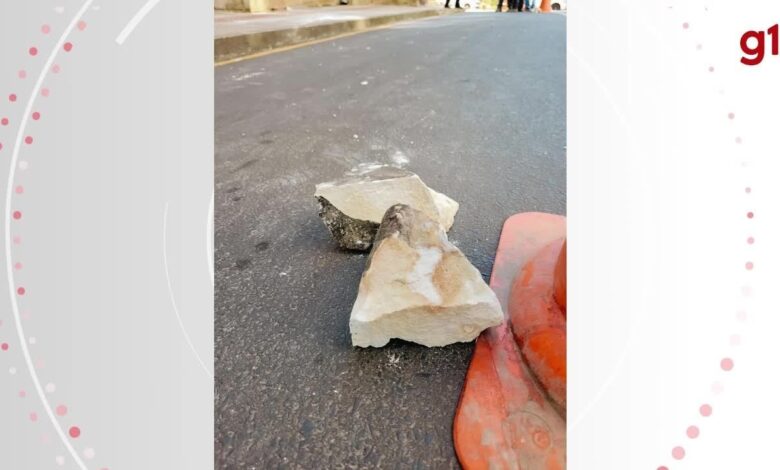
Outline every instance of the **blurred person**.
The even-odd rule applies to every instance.
[[[507,0],[507,5],[508,9],[507,12],[519,11],[522,5],[523,0]],[[498,0],[498,4],[497,7],[496,12],[502,12],[503,8],[503,0]]]

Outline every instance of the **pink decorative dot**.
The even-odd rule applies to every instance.
[[[24,70],[19,70],[18,73],[18,77],[21,79],[25,79],[27,76],[27,72]]]
[[[38,120],[39,120],[41,116],[39,112],[33,112],[32,115],[32,119],[37,121]]]
[[[18,394],[20,398],[25,398],[26,396],[26,391],[24,390],[20,390]]]
[[[54,64],[52,68],[52,72],[56,74],[60,72],[61,70],[60,66],[58,64]]]
[[[22,215],[23,214],[19,211],[14,211],[13,214],[13,218],[17,220],[21,219]]]
[[[28,145],[33,143],[33,138],[31,136],[27,136],[24,141],[25,141],[26,145],[27,143]]]
[[[35,47],[30,47],[28,51],[31,56],[36,56],[38,52],[37,48]]]
[[[6,351],[10,348],[9,347],[8,343],[4,343],[0,344],[0,349],[4,351]]]
[[[43,88],[41,91],[42,96],[44,97],[48,97],[50,94],[50,90],[47,88]]]
[[[23,186],[20,185],[15,188],[15,192],[18,194],[23,194],[24,192],[24,190]]]
[[[686,433],[688,437],[692,439],[696,439],[699,435],[700,432],[698,427],[694,425],[687,427]]]
[[[688,22],[684,22],[682,25],[683,29],[688,29],[689,27],[690,26]]]
[[[44,24],[43,26],[42,24],[41,30],[43,34],[48,34],[51,30],[50,26],[48,24]]]
[[[742,143],[742,139],[741,137],[737,137],[736,136],[735,141],[737,144],[741,144]]]
[[[668,467],[664,466],[660,466],[656,469],[659,470],[669,470]]]
[[[23,266],[21,262],[17,262],[16,264],[15,262],[15,268],[16,270],[20,270],[23,269]]]
[[[754,237],[748,237],[747,242],[747,243],[753,245],[755,241]]]
[[[752,188],[750,187],[746,187],[745,190],[746,193],[749,194],[752,192]]]
[[[63,47],[63,48],[66,52],[70,52],[72,50],[73,46],[73,44],[69,42],[66,42]]]
[[[676,446],[672,451],[672,455],[674,459],[679,460],[683,459],[685,456],[685,451],[683,447],[679,446]]]
[[[17,95],[15,94],[10,94],[9,97],[9,101],[11,102],[15,102],[17,99]]]
[[[0,119],[0,124],[4,125],[2,126],[6,126],[10,123],[9,122],[8,118],[7,118],[3,117],[5,118]]]
[[[708,70],[710,71],[708,72],[714,72],[715,68],[714,70],[714,67],[710,66]]]
[[[36,422],[38,418],[37,413],[33,412],[29,414],[29,418],[32,422]]]
[[[728,119],[733,120],[735,118],[735,114],[732,112],[728,114]]]
[[[59,416],[64,416],[66,415],[68,410],[66,406],[64,405],[58,405],[55,410],[56,414]]]
[[[0,150],[2,150],[3,146],[1,142],[0,145]]]
[[[13,239],[14,244],[21,244],[22,240],[20,236],[14,236]]]
[[[748,212],[747,214],[747,218],[752,219],[754,217],[754,213],[752,212]]]
[[[748,270],[752,270],[754,268],[754,264],[751,262],[746,262],[745,264],[745,268]]]
[[[73,426],[69,428],[69,435],[73,438],[77,438],[79,437],[81,433],[80,429],[76,426]]]
[[[726,358],[722,359],[720,364],[722,369],[725,371],[730,371],[732,370],[734,366],[734,361],[730,358]]]
[[[700,413],[703,417],[707,417],[711,416],[712,412],[712,408],[711,405],[707,404],[703,404],[700,408]]]
[[[77,26],[80,31],[86,30],[87,24],[85,21],[82,20],[77,23]]]
[[[17,288],[17,294],[21,296],[24,295],[25,295],[26,291],[24,287],[21,287]]]

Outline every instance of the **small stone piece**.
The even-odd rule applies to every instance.
[[[488,327],[499,325],[504,319],[501,307],[494,293],[484,282],[479,272],[455,246],[449,242],[442,226],[421,212],[401,203],[388,208],[379,228],[365,271],[362,276],[357,297],[351,313],[350,328],[353,345],[363,347],[382,347],[393,337],[431,347],[471,341]]]
[[[427,187],[417,175],[406,170],[385,165],[373,164],[357,167],[340,180],[317,185],[315,195],[320,205],[320,216],[333,236],[343,248],[366,251],[370,249],[385,211],[394,204],[408,204],[439,223],[447,230],[452,226],[459,204],[452,199]]]

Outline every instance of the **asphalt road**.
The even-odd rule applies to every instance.
[[[352,349],[347,322],[367,255],[340,251],[317,216],[314,184],[336,178],[361,162],[407,163],[429,186],[458,200],[461,206],[449,236],[488,280],[502,223],[510,214],[526,211],[565,212],[565,91],[565,15],[461,14],[414,22],[261,57],[216,69],[215,254],[216,425],[215,446],[216,468],[458,468],[451,437],[452,419],[474,343],[431,349],[398,341],[380,349]]]

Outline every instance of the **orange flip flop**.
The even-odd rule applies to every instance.
[[[478,338],[456,413],[453,430],[456,453],[463,468],[467,470],[485,469],[560,470],[565,468],[566,425],[565,421],[566,391],[565,326],[565,217],[540,213],[523,213],[512,216],[505,222],[500,239],[490,283],[507,315],[504,324],[486,330]]]

